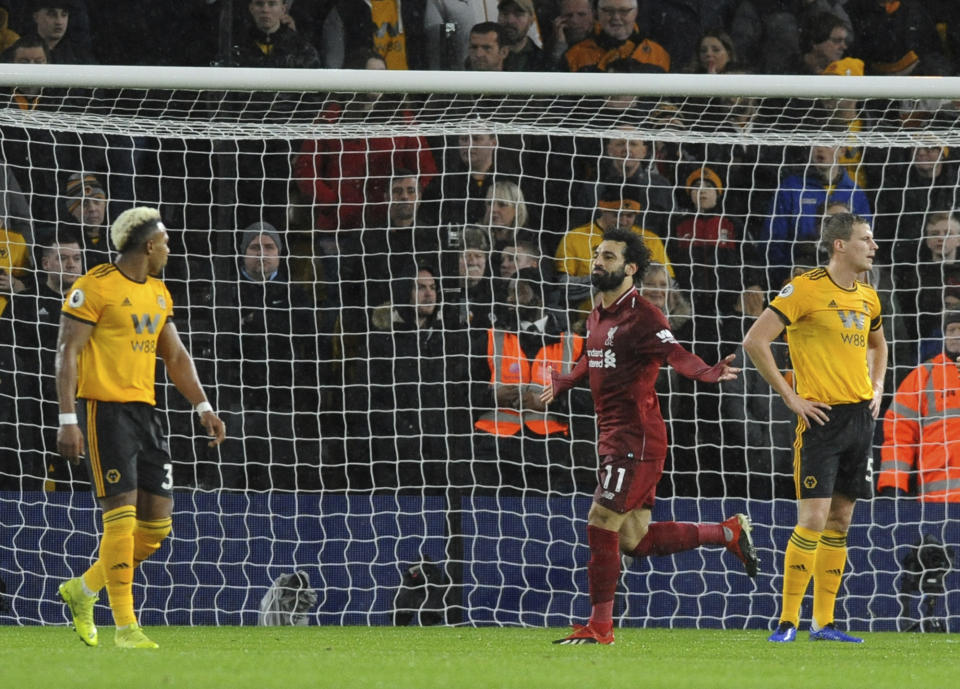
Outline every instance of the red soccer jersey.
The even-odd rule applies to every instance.
[[[641,296],[634,286],[608,308],[598,305],[588,318],[585,351],[572,373],[564,376],[554,374],[554,387],[556,395],[568,389],[587,373],[595,405],[598,428],[598,452],[601,458],[608,455],[624,456],[632,452],[637,459],[658,460],[665,457],[667,448],[666,430],[654,385],[660,368],[666,361],[686,377],[715,382],[720,366],[709,367],[698,357],[685,350],[675,339],[664,315],[657,307]]]

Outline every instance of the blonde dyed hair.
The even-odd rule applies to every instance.
[[[486,198],[489,202],[497,201],[514,206],[515,210],[514,227],[526,227],[527,221],[529,216],[523,193],[519,186],[514,182],[506,180],[499,180],[493,182],[487,193]]]
[[[125,248],[135,230],[149,223],[160,223],[161,216],[158,210],[150,207],[135,207],[122,212],[113,223],[110,229],[110,239],[118,251],[122,252]]]

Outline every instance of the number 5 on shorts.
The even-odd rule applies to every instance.
[[[613,492],[618,493],[622,487],[625,474],[625,468],[621,467],[617,467],[617,473],[618,477]],[[612,466],[608,464],[604,467],[605,471],[603,482],[603,490],[609,490],[609,486],[612,476]]]

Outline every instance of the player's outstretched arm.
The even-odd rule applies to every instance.
[[[667,362],[679,373],[685,377],[703,382],[716,383],[735,379],[742,369],[730,366],[735,357],[735,353],[728,355],[712,366],[708,365],[698,356],[686,350],[680,345],[676,343],[667,356]]]
[[[56,382],[59,405],[60,421],[57,437],[58,450],[62,457],[73,464],[78,464],[83,453],[84,439],[76,418],[76,397],[78,377],[78,356],[93,333],[94,325],[61,315],[55,361]]]
[[[804,399],[798,396],[790,384],[780,372],[773,355],[771,345],[784,329],[784,324],[775,312],[767,307],[761,314],[748,331],[743,342],[743,347],[760,374],[783,399],[788,408],[804,419],[809,427],[813,422],[822,425],[829,421],[826,411],[830,411],[830,406],[822,402]]]
[[[213,439],[208,444],[212,447],[220,444],[225,438],[225,425],[209,405],[199,380],[193,360],[183,344],[173,323],[167,320],[158,338],[158,354],[163,360],[171,381],[175,386],[200,414],[201,423]]]

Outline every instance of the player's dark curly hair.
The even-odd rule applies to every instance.
[[[602,239],[608,241],[621,242],[625,245],[623,255],[626,263],[634,263],[637,267],[637,271],[634,275],[635,282],[641,279],[651,260],[650,252],[640,235],[632,231],[617,228],[604,232]]]

